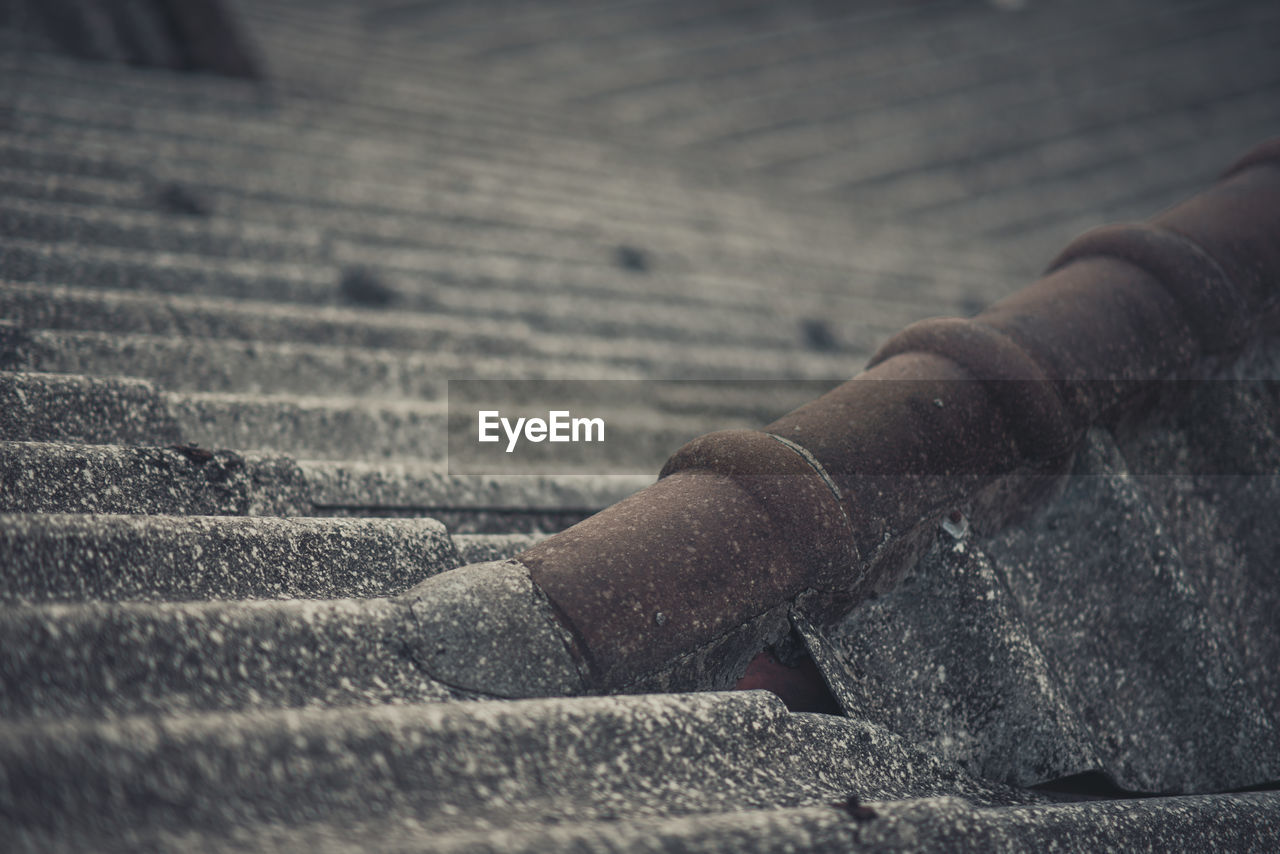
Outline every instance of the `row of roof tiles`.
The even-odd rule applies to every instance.
[[[259,4],[247,11],[271,80],[269,85],[100,67],[9,52],[9,80],[22,83],[4,118],[5,315],[6,375],[4,550],[5,720],[0,726],[0,823],[26,849],[360,850],[375,844],[420,850],[774,850],[841,847],[1119,846],[1146,841],[1239,848],[1277,836],[1274,792],[1066,804],[1024,785],[1078,769],[1102,769],[1129,788],[1211,789],[1273,780],[1265,710],[1274,708],[1267,543],[1240,519],[1275,503],[1263,482],[1215,492],[1113,488],[1137,522],[1125,528],[1110,492],[1068,496],[1012,543],[939,539],[905,594],[857,611],[848,625],[820,626],[777,609],[770,626],[802,633],[849,717],[795,713],[759,693],[454,703],[477,695],[429,676],[451,652],[468,683],[538,643],[538,633],[502,624],[501,602],[540,595],[508,565],[490,563],[484,586],[461,583],[453,565],[500,560],[530,545],[529,536],[462,535],[459,530],[559,529],[631,488],[587,479],[517,483],[447,477],[434,469],[347,458],[377,422],[393,455],[415,453],[397,413],[430,411],[430,403],[390,406],[381,396],[438,399],[440,378],[497,345],[496,374],[539,374],[576,353],[646,377],[692,361],[728,370],[754,347],[770,376],[838,377],[920,304],[969,313],[1012,282],[987,247],[941,250],[936,238],[873,226],[869,212],[785,195],[754,179],[706,169],[556,106],[557,83],[503,93],[431,61],[468,45],[423,52],[383,43],[375,51],[330,26],[351,10]],[[1052,554],[1064,585],[1099,584],[1086,616],[1105,617],[1110,563],[1072,560],[1099,532],[1077,521],[1101,516],[1110,543],[1129,543],[1143,604],[1154,623],[1200,620],[1168,659],[1175,683],[1205,664],[1192,710],[1159,708],[1167,693],[1114,690],[1126,660],[1071,649],[1072,609],[1036,586],[1045,565],[1018,555]],[[1194,417],[1183,429],[1242,451],[1276,446],[1261,420]],[[982,668],[982,650],[1005,662],[1047,662],[1063,715],[1089,721],[1054,733],[1034,667]],[[1190,140],[1169,150],[1132,192],[1166,189],[1191,156],[1221,160]],[[705,657],[682,675],[689,685],[727,684],[743,662]],[[641,11],[675,34],[680,3],[601,6],[612,20]],[[1218,50],[1262,10],[1248,4],[1185,56]],[[1248,92],[1221,111],[1224,147],[1249,124]],[[1122,451],[1129,461],[1171,448],[1148,429]],[[353,90],[335,94],[314,77],[317,50]],[[1177,557],[1145,564],[1171,520],[1178,524]],[[887,702],[894,694],[941,697],[936,717]],[[521,677],[536,683],[555,662],[556,634]],[[750,402],[729,401],[726,411],[758,424],[776,417]],[[1154,22],[1166,36],[1201,20],[1193,8]],[[291,519],[224,515],[265,512],[385,517]],[[270,444],[270,454],[205,450],[191,440],[219,447]],[[354,267],[352,293],[398,296],[381,308],[342,290]],[[1199,725],[1198,749],[1178,756],[1178,739]],[[564,27],[551,27],[530,44],[565,43]],[[1126,743],[1095,750],[1081,732]],[[297,463],[281,451],[342,458]],[[715,39],[717,16],[691,12]],[[1131,720],[1095,722],[1112,705]],[[439,244],[471,247],[467,263]],[[863,296],[836,295],[853,279]],[[1251,363],[1268,374],[1266,348]]]

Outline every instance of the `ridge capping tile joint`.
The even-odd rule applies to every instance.
[[[734,430],[702,435],[674,453],[654,485],[535,545],[513,559],[547,601],[546,614],[564,627],[584,692],[616,691],[655,683],[669,690],[731,688],[752,656],[787,629],[775,616],[795,606],[809,619],[837,617],[874,590],[888,588],[909,568],[939,519],[960,506],[974,509],[983,524],[996,525],[1029,499],[1041,474],[1062,472],[1089,425],[1146,403],[1138,383],[1179,374],[1204,357],[1238,349],[1280,310],[1280,139],[1251,150],[1212,187],[1142,225],[1112,226],[1088,232],[1065,249],[1040,279],[970,319],[932,319],[913,324],[887,342],[863,373],[758,431]],[[527,672],[539,665],[512,644],[505,666]],[[577,689],[558,668],[540,692]]]

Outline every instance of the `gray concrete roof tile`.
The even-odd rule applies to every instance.
[[[377,597],[399,594],[432,573],[449,570],[463,562],[442,523],[431,519],[370,519],[78,514],[37,514],[0,516],[0,565],[0,600],[6,603],[144,601]],[[509,550],[527,541],[527,536],[493,542],[473,536],[469,549]]]
[[[427,677],[403,648],[416,637],[415,622],[406,605],[390,599],[351,599],[174,603],[58,604],[6,607],[0,619],[0,634],[4,635],[3,669],[7,686],[2,713],[9,720],[171,714],[185,711],[434,701],[453,697],[453,692]]]
[[[1061,802],[1066,786],[1026,789],[1052,776],[1099,768],[1124,787],[1200,790],[1274,782],[1277,686],[1271,479],[1149,479],[1141,470],[1185,463],[1275,471],[1274,398],[1238,389],[1092,447],[1102,471],[996,539],[975,514],[967,540],[938,545],[908,583],[865,604],[836,629],[792,616],[849,717],[793,712],[761,692],[480,701],[427,675],[446,669],[472,683],[482,667],[525,661],[500,694],[583,687],[547,674],[578,639],[544,631],[550,607],[511,565],[451,567],[506,559],[649,482],[651,478],[448,476],[431,420],[451,375],[842,378],[891,331],[935,311],[969,314],[1010,292],[1030,257],[1047,258],[1072,218],[1161,200],[1274,126],[1270,6],[1256,2],[1011,7],[954,3],[832,11],[757,3],[459,4],[365,6],[276,0],[237,8],[263,53],[269,84],[77,62],[0,39],[6,79],[0,122],[1,329],[0,502],[0,833],[27,850],[761,850],[1177,847],[1266,848],[1277,833],[1274,792]],[[628,689],[671,690],[730,684],[765,638],[787,634],[788,604]],[[718,417],[763,423],[760,401],[717,395]],[[1255,352],[1245,369],[1275,378],[1275,349]],[[529,619],[504,635],[499,597]],[[791,636],[774,653],[788,662],[804,648]],[[688,399],[650,413],[660,427]],[[593,565],[592,586],[617,574]]]
[[[959,770],[866,723],[790,712],[763,691],[743,693],[468,703],[424,703],[351,709],[311,709],[9,724],[0,730],[0,747],[8,773],[5,796],[29,833],[45,836],[59,823],[61,836],[72,839],[92,828],[103,842],[141,833],[198,833],[213,840],[238,827],[296,828],[311,820],[356,822],[407,813],[422,832],[466,837],[510,827],[514,830],[723,813],[767,815],[781,807],[822,805],[825,813],[852,794],[872,801],[956,794],[979,803],[1005,804],[1040,800],[975,781]],[[131,787],[113,792],[111,781],[127,769]],[[68,815],[84,816],[86,824],[67,825]]]

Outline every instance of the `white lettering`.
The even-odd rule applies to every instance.
[[[512,453],[517,443],[521,429],[525,422],[525,418],[521,417],[516,422],[513,429],[509,419],[505,418],[501,418],[501,422],[509,440],[506,450],[507,453]]]
[[[590,442],[595,441],[604,442],[604,419],[598,418],[573,418],[572,423],[572,441],[577,442],[581,441]],[[579,427],[584,428],[585,437],[579,440]],[[597,438],[592,438],[592,430],[594,426]]]
[[[478,411],[478,442],[499,442],[499,436],[490,432],[499,426],[497,419],[499,412],[495,410]]]
[[[569,410],[549,410],[547,420],[537,417],[521,417],[513,420],[502,416],[499,410],[482,410],[477,413],[477,441],[482,442],[500,442],[499,427],[506,437],[506,453],[513,453],[522,436],[527,441],[537,443],[545,441],[558,442],[604,442],[605,423],[603,418],[572,418]]]
[[[567,430],[570,426],[569,418],[570,412],[566,410],[555,410],[549,412],[549,427],[550,429],[548,439],[552,442],[567,442],[571,440]]]

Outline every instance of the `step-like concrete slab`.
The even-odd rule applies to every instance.
[[[0,514],[0,602],[157,601],[212,599],[322,599],[397,595],[432,574],[453,568],[463,561],[443,525],[433,519],[370,519],[84,514]],[[504,539],[490,547],[512,549]],[[466,560],[478,551],[473,545]]]

